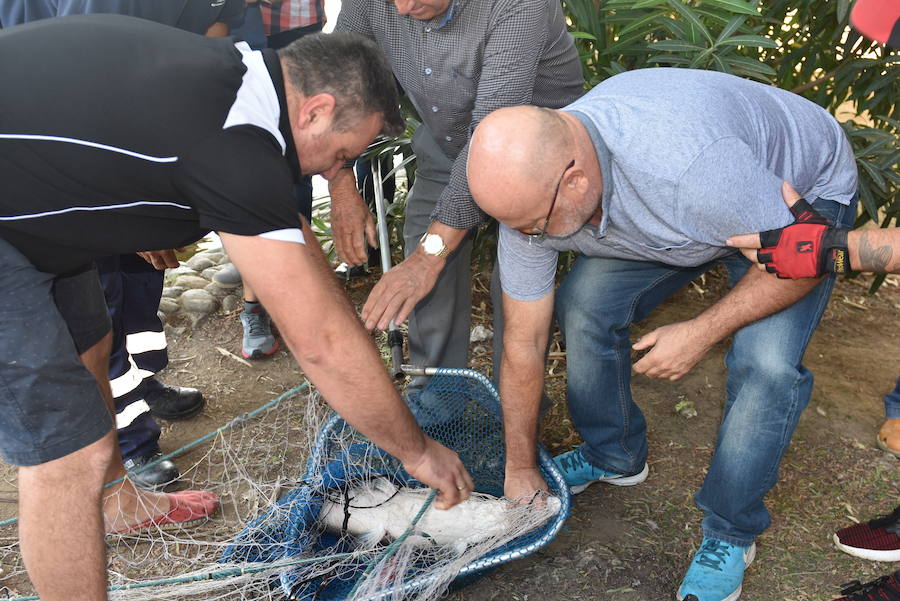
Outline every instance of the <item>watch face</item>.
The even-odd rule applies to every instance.
[[[436,254],[440,252],[444,246],[442,241],[439,236],[431,234],[427,236],[426,235],[423,245],[425,251],[430,254]]]

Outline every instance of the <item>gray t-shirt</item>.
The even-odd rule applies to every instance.
[[[531,244],[528,236],[500,225],[499,258],[503,291],[517,300],[537,300],[552,291],[558,251],[575,250],[590,256],[662,262],[674,266],[696,266],[736,251],[724,245],[728,236],[783,227],[793,220],[781,196],[781,183],[788,180],[806,199],[824,198],[848,205],[856,193],[857,176],[853,153],[839,125],[825,110],[800,96],[766,85],[717,72],[668,68],[634,70],[611,77],[563,110],[576,117],[586,128],[595,146],[603,174],[602,219],[598,227],[587,226],[565,239],[549,236]]]

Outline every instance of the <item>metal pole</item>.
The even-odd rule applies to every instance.
[[[391,269],[390,243],[387,222],[380,159],[380,155],[371,159],[371,170],[377,220],[377,228],[382,269],[384,275]],[[405,375],[402,368],[403,358],[403,335],[392,320],[388,330],[388,342],[391,352],[391,373],[394,379],[401,379]]]

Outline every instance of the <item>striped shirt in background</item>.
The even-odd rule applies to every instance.
[[[310,26],[325,21],[324,0],[286,0],[278,3],[270,3],[263,1],[260,4],[265,36],[269,36],[293,29]]]

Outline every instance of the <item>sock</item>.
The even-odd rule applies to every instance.
[[[243,311],[247,313],[258,313],[262,311],[262,305],[257,301],[247,301],[245,298],[244,303],[244,307]]]

